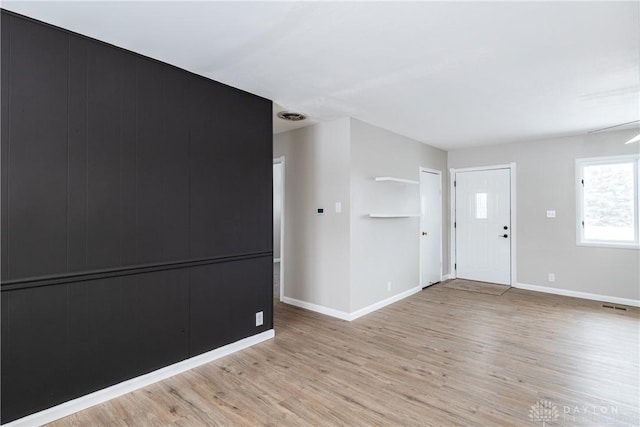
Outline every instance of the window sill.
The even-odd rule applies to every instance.
[[[576,243],[577,246],[590,247],[617,248],[615,249],[633,249],[637,250],[640,249],[640,245],[637,243],[627,243],[611,242],[587,241],[582,241]]]

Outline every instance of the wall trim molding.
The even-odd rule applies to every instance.
[[[640,307],[640,300],[616,297],[571,290],[521,283],[517,283],[512,287],[519,289],[541,292],[552,294],[572,297],[598,301],[618,304],[636,307]]]
[[[283,297],[282,302],[291,305],[347,321],[351,321],[380,309],[386,306],[408,297],[423,290],[421,286],[418,286],[405,291],[375,303],[350,313],[304,301],[288,297]]]
[[[350,321],[358,318],[401,300],[415,294],[419,292],[423,289],[422,286],[417,286],[385,299],[355,311],[350,314]]]
[[[450,274],[446,274],[442,276],[442,281],[448,280],[453,278],[454,277]]]
[[[116,267],[107,269],[86,271],[42,276],[17,279],[6,280],[1,283],[1,291],[7,291],[44,286],[56,285],[76,282],[102,279],[106,278],[148,273],[152,272],[193,267],[219,263],[237,261],[274,255],[272,251],[264,251],[243,254],[229,255],[178,261]]]
[[[190,358],[151,372],[80,397],[2,425],[2,427],[9,427],[43,425],[123,395],[202,365],[273,338],[276,333],[271,329],[261,333],[251,336],[202,354]]]
[[[346,312],[334,309],[324,306],[288,297],[283,296],[281,301],[287,304],[312,311],[329,316],[337,318],[343,320],[350,321],[350,314]]]

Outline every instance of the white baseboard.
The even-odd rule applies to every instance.
[[[149,385],[231,354],[272,338],[276,335],[272,329],[224,346],[157,370],[72,400],[53,407],[30,415],[3,425],[1,427],[28,426],[37,426],[49,423],[59,419]]]
[[[327,307],[292,298],[284,296],[281,301],[287,304],[302,308],[340,319],[350,321],[350,317],[349,313],[337,310]]]
[[[405,298],[414,294],[422,290],[422,286],[418,286],[368,306],[350,313],[303,301],[287,297],[283,297],[281,301],[288,304],[347,321],[351,321]]]
[[[442,276],[442,281],[448,280],[454,277],[450,274],[447,274]]]
[[[583,292],[550,287],[520,283],[518,283],[513,286],[515,288],[534,291],[566,296],[592,300],[624,305],[636,307],[640,307],[640,300],[630,299]]]
[[[412,295],[422,290],[422,286],[418,286],[410,289],[368,306],[351,313],[348,320],[354,320],[365,315],[389,305]]]

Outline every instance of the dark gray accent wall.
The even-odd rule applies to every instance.
[[[2,10],[1,19],[1,218],[2,424],[24,416],[272,328],[272,143],[271,102],[160,62]],[[255,327],[255,312],[264,311],[264,326]]]

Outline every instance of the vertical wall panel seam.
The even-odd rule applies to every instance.
[[[191,257],[192,255],[192,237],[191,233],[192,229],[191,207],[192,185],[192,146],[191,148],[192,140],[192,136],[191,123],[188,130],[187,148],[188,190],[187,208],[188,212],[188,256]]]
[[[11,279],[11,272],[10,267],[11,263],[10,238],[11,221],[10,208],[11,194],[10,190],[11,152],[11,112],[12,98],[11,100],[12,86],[11,82],[12,56],[12,39],[11,35],[12,31],[12,27],[13,16],[8,19],[9,25],[9,30],[8,32],[9,40],[7,44],[9,51],[8,56],[9,64],[7,68],[8,72],[7,81],[8,85],[7,120],[6,127],[7,125],[7,182],[6,186],[7,190],[6,200],[7,208],[7,229],[5,230],[7,237],[7,243],[6,247],[7,253],[7,264],[5,267],[7,270],[7,278]]]
[[[11,278],[10,273],[10,246],[9,242],[10,232],[9,234],[10,227],[10,190],[10,163],[11,119],[11,81],[12,57],[11,53],[12,39],[11,35],[12,31],[12,25],[13,18],[9,17],[7,21],[9,24],[9,29],[7,33],[9,40],[7,44],[9,52],[7,57],[9,63],[7,67],[7,89],[8,93],[7,110],[7,123],[3,125],[7,126],[7,141],[4,142],[7,144],[7,193],[6,197],[7,209],[7,228],[5,231],[7,235],[7,243],[6,247],[7,253],[7,262],[5,267],[7,270],[7,278]],[[0,295],[0,299],[5,297],[7,300],[6,308],[7,312],[6,321],[7,340],[6,341],[8,349],[2,349],[2,357],[5,353],[10,355],[12,330],[11,332],[11,292],[5,292]],[[4,358],[1,359],[2,373],[8,364],[10,366]],[[8,357],[9,361],[12,358]]]
[[[71,307],[69,301],[69,289],[73,284],[68,283],[64,285],[66,294],[65,298],[66,304],[65,314],[66,336],[66,344],[65,367],[66,377],[69,378],[71,374],[72,370],[71,363],[71,351],[70,328],[70,313]],[[65,389],[65,393],[70,393],[71,389]],[[71,386],[68,382],[65,386],[71,388]]]
[[[168,81],[170,77],[168,72],[162,67],[162,98],[160,104],[160,109],[161,127],[162,131],[161,138],[164,141],[159,145],[162,147],[161,156],[161,167],[164,168],[167,160],[164,156],[169,156],[171,152],[169,147],[170,139],[167,135],[167,125],[168,115],[165,116],[167,108],[167,92]],[[161,256],[162,260],[167,259],[168,248],[167,247],[168,223],[167,218],[166,199],[162,203],[162,224],[165,235],[161,237]],[[166,174],[161,174],[161,188],[164,186],[166,178]]]
[[[13,294],[13,292],[4,292],[1,297],[7,299],[7,303],[6,307],[7,313],[6,319],[7,323],[7,349],[3,349],[1,356],[8,355],[7,360],[3,357],[1,362],[1,366],[2,370],[0,372],[4,372],[10,364],[8,361],[11,361],[11,353],[10,349],[12,348],[11,341],[12,336],[11,325],[11,297]]]
[[[136,57],[135,63],[135,122],[134,126],[135,130],[134,151],[134,178],[135,182],[134,184],[135,192],[134,196],[135,208],[135,229],[134,238],[135,248],[134,255],[136,264],[139,261],[138,244],[139,227],[138,220],[138,208],[139,202],[138,197],[139,193],[138,184],[138,150],[139,128],[138,119],[139,97],[139,61]]]
[[[187,326],[186,324],[187,330],[187,353],[188,357],[192,357],[191,332],[192,329],[191,324],[191,276],[192,268],[188,268],[187,271]]]
[[[191,117],[189,116],[190,120],[189,125],[187,143],[187,161],[188,183],[188,196],[187,200],[188,220],[188,256],[191,257],[192,255],[191,219],[191,201],[192,163],[191,159],[192,157],[192,146],[191,148],[192,130],[191,128],[192,124]],[[187,269],[187,353],[190,358],[192,354],[191,343],[191,285],[191,276],[192,268]],[[190,93],[189,89],[190,85],[188,85],[187,88],[188,94]]]
[[[70,49],[71,39],[69,35],[67,35],[67,108],[66,106],[67,113],[67,168],[66,191],[66,266],[66,271],[69,272],[70,270],[69,266],[70,262],[70,223],[69,218],[70,190],[69,192],[70,184],[70,129],[70,110],[69,105],[71,85],[70,81],[71,67],[71,58]]]
[[[119,190],[120,192],[119,197],[120,207],[119,211],[120,217],[120,229],[119,235],[120,239],[119,246],[119,264],[124,265],[123,259],[124,249],[124,226],[123,203],[123,166],[124,162],[123,157],[124,149],[123,151],[124,139],[124,106],[125,66],[126,62],[123,62],[121,70],[121,77],[120,82],[121,86],[120,91],[120,140],[119,147],[120,151],[119,162]]]
[[[187,143],[187,160],[188,182],[188,197],[187,201],[188,217],[188,252],[190,258],[192,255],[192,173],[192,159],[193,155],[192,150],[193,117],[189,114],[188,138]],[[187,270],[187,353],[190,358],[193,354],[192,345],[192,309],[191,305],[192,283],[192,268]],[[193,80],[188,80],[187,93],[192,94],[191,89],[193,85]]]
[[[84,249],[84,254],[83,267],[85,271],[88,267],[89,219],[89,122],[90,118],[89,111],[89,55],[90,55],[87,43],[83,43],[84,50],[85,74],[85,142],[84,140],[85,147],[85,217],[84,226],[85,230],[84,237],[85,242]]]
[[[190,259],[192,255],[192,185],[192,132],[193,120],[192,116],[188,114],[189,119],[187,141],[187,151],[188,195],[187,199],[188,227],[187,231],[188,235],[188,255]],[[192,357],[192,339],[191,335],[192,329],[191,321],[192,315],[191,300],[192,274],[192,268],[187,269],[187,353],[188,357]],[[187,86],[187,94],[190,95],[191,91],[192,81],[189,79]]]

